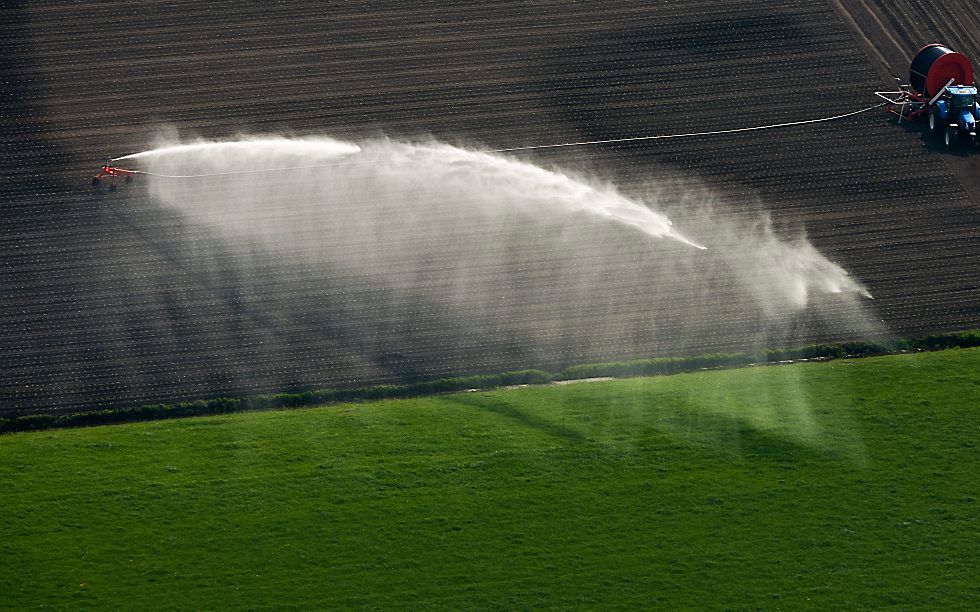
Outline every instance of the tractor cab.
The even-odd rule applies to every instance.
[[[965,109],[974,110],[976,104],[977,88],[972,86],[952,86],[947,89],[950,95],[952,107],[956,109]]]

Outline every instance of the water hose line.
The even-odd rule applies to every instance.
[[[849,117],[868,112],[886,105],[888,103],[880,103],[869,107],[843,114],[819,118],[759,126],[700,132],[654,135],[563,143],[528,146],[498,149],[492,152],[509,152],[542,149],[617,143],[639,141],[660,140],[719,135],[765,130],[840,120]]]

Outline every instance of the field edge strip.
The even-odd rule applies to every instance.
[[[823,361],[960,348],[980,347],[980,329],[901,339],[885,343],[859,341],[813,345],[792,349],[772,349],[756,352],[719,353],[676,358],[665,357],[613,362],[573,365],[555,373],[532,369],[440,379],[396,385],[379,385],[355,388],[329,388],[293,393],[262,394],[112,408],[91,409],[59,414],[44,413],[0,418],[0,434],[192,417],[234,413],[314,407],[361,401],[414,398],[461,391],[488,390],[507,386],[536,385],[594,378],[626,378],[810,361]]]

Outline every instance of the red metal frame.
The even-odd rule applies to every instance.
[[[907,91],[898,99],[886,107],[887,111],[902,118],[909,119],[915,119],[925,114],[928,110],[928,99],[917,93],[911,91]],[[897,106],[901,110],[895,110]]]
[[[92,182],[93,186],[98,186],[103,178],[107,177],[111,177],[110,189],[115,189],[115,179],[117,176],[124,177],[124,182],[129,183],[134,180],[135,171],[112,166],[107,163],[93,176]]]

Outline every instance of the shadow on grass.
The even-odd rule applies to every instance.
[[[504,416],[530,429],[572,442],[588,442],[589,437],[577,430],[562,425],[553,421],[533,415],[502,400],[498,397],[481,394],[479,395],[458,395],[448,396],[447,400],[469,408]]]
[[[805,396],[785,402],[778,402],[775,409],[749,408],[742,413],[726,409],[720,409],[709,402],[687,401],[654,411],[642,425],[678,442],[701,446],[722,454],[782,462],[818,457],[824,460],[841,460],[860,464],[864,462],[864,452],[857,426],[844,415],[835,415],[830,423],[810,407]]]
[[[668,405],[648,411],[638,411],[627,403],[619,406],[597,401],[596,413],[607,413],[591,421],[593,429],[584,432],[555,421],[564,413],[557,412],[554,420],[534,414],[492,395],[475,394],[446,396],[446,400],[472,409],[503,416],[522,426],[571,443],[591,443],[633,446],[657,447],[681,445],[701,448],[710,453],[791,463],[805,457],[820,457],[824,459],[844,459],[850,454],[844,449],[817,443],[809,443],[777,428],[766,427],[745,417],[714,412],[696,404]]]

